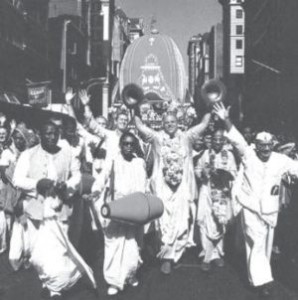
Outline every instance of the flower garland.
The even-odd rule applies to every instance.
[[[177,187],[181,183],[183,175],[183,163],[184,165],[183,153],[179,136],[177,136],[171,139],[165,136],[162,143],[161,152],[163,164],[163,172],[164,178],[167,183],[170,187]]]
[[[212,202],[212,207],[211,205],[212,212],[215,218],[219,224],[223,225],[227,225],[228,221],[229,221],[231,216],[229,202],[230,202],[229,191],[230,190],[219,191],[221,190],[212,190],[211,194]]]
[[[230,195],[230,187],[227,187],[222,190],[217,189],[211,182],[210,189],[211,187],[211,194],[212,204],[211,208],[214,216],[218,223],[222,225],[226,225],[231,218],[230,205],[231,198]],[[217,169],[226,169],[228,161],[228,153],[226,149],[223,149],[220,154],[221,154],[220,160],[219,164],[215,162],[215,155],[213,151],[210,151],[209,155],[209,166],[212,172],[216,172]]]

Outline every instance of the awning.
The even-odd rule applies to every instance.
[[[0,112],[4,113],[9,119],[14,119],[18,122],[25,122],[29,127],[39,129],[42,124],[46,121],[54,117],[61,118],[64,122],[73,118],[64,113],[50,110],[48,109],[35,108],[27,104],[24,104],[8,102],[6,96],[4,99],[2,94],[0,96]]]

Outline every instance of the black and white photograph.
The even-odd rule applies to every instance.
[[[298,0],[0,0],[0,300],[298,300],[298,33]]]

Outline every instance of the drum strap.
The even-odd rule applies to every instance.
[[[109,181],[109,186],[106,186],[104,193],[103,201],[105,205],[107,202],[107,198],[109,191],[111,195],[111,201],[114,201],[114,190],[115,176],[114,165],[114,161],[113,159],[112,164],[111,171],[109,176],[110,182]]]
[[[115,193],[115,189],[114,191],[115,185],[114,187],[115,183],[115,176],[114,163],[114,159],[112,162],[112,165],[110,177],[110,185],[111,197],[111,201],[114,201]]]

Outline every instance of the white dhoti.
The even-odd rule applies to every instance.
[[[196,216],[197,214],[197,206],[194,200],[190,204],[190,215],[189,226],[188,241],[186,247],[189,248],[194,247],[196,246],[195,237]]]
[[[188,194],[181,185],[176,192],[172,192],[169,188],[164,188],[163,197],[162,198],[164,206],[164,212],[160,219],[157,220],[157,226],[160,232],[161,245],[161,249],[158,257],[162,259],[172,260],[176,262],[180,259],[184,252],[189,241],[189,232],[190,206]]]
[[[105,221],[109,223],[104,229],[105,256],[104,259],[104,278],[109,285],[116,287],[122,291],[126,283],[133,282],[135,279],[136,273],[142,261],[139,252],[139,245],[138,241],[142,238],[142,229],[144,228],[126,224],[122,224],[114,221]]]
[[[274,232],[274,228],[266,223],[256,214],[247,209],[243,209],[242,218],[243,216],[242,223],[245,239],[247,261],[248,273],[248,278],[250,282],[253,286],[260,286],[272,281],[273,280],[270,263],[273,242]]]
[[[39,223],[37,227],[29,218],[25,229],[18,221],[14,224],[11,249],[9,258],[14,269],[18,269],[21,263],[24,252],[30,254],[30,262],[34,267],[44,287],[47,287],[51,294],[55,294],[70,289],[85,274],[88,276],[93,286],[97,287],[94,279],[92,270],[83,260],[71,244],[65,232],[66,228],[55,219],[47,219]]]
[[[3,210],[0,210],[0,254],[6,251],[7,247],[7,241],[6,243],[7,238],[8,224],[5,214]]]
[[[200,257],[204,257],[204,262],[208,263],[212,261],[213,260],[218,259],[224,256],[224,248],[223,250],[224,245],[223,240],[223,236],[219,236],[219,238],[217,239],[210,239],[206,230],[203,226],[200,229],[202,249],[201,253],[199,255]]]
[[[197,220],[200,227],[200,234],[202,247],[202,251],[198,256],[203,257],[203,261],[207,263],[211,262],[213,260],[218,259],[224,256],[224,250],[223,248],[224,244],[223,240],[225,231],[225,226],[217,222],[213,214],[212,209],[212,200],[210,196],[210,191],[208,185],[204,185],[201,187],[199,199]]]
[[[91,191],[101,191],[100,197],[95,201],[94,206],[97,216],[103,228],[105,249],[104,260],[104,278],[108,284],[122,290],[126,283],[131,283],[135,280],[135,276],[141,261],[139,250],[144,230],[143,226],[137,226],[121,223],[111,220],[105,219],[101,213],[101,208],[104,203],[108,203],[113,200],[116,201],[121,201],[121,198],[136,192],[145,193],[147,182],[145,164],[143,160],[139,158],[135,158],[130,161],[125,160],[122,155],[118,155],[112,163],[106,163],[105,167],[94,183]],[[114,195],[117,200],[111,199],[110,193],[105,200],[105,188],[110,185],[109,179],[112,167],[113,166],[115,175],[113,183],[114,187]]]
[[[32,221],[28,220],[27,225],[25,226],[21,224],[18,220],[15,220],[12,230],[12,234],[10,242],[9,259],[10,263],[12,267],[15,271],[19,270],[22,265],[25,261],[29,259],[31,251],[33,248],[33,240],[35,242],[38,229]]]
[[[274,152],[271,153],[269,159],[266,161],[261,160],[255,149],[247,144],[243,137],[233,125],[227,133],[228,138],[240,155],[243,166],[242,180],[239,183],[239,189],[235,192],[236,199],[242,207],[242,222],[245,240],[247,259],[247,266],[250,283],[254,286],[261,286],[273,280],[270,263],[274,232],[274,228],[277,222],[278,213],[280,205],[279,190],[281,180],[285,174],[298,176],[298,166],[297,162],[282,154]],[[262,134],[262,141],[265,135]]]

